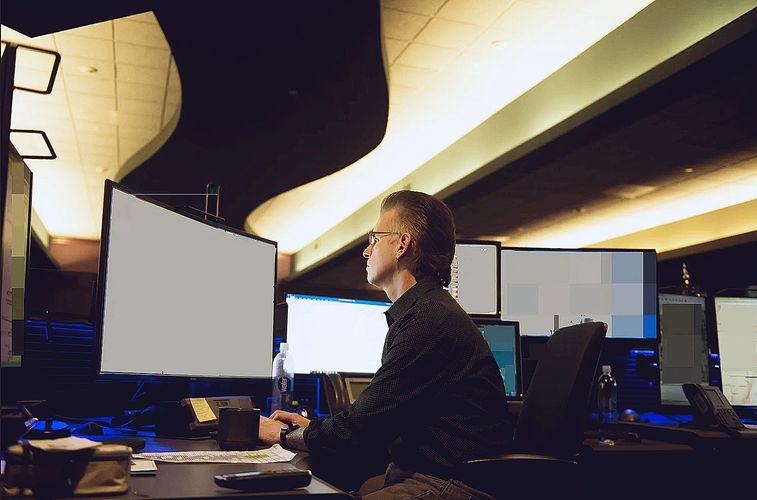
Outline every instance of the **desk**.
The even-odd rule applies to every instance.
[[[178,464],[159,462],[157,476],[136,476],[130,478],[130,491],[125,495],[113,498],[146,499],[174,499],[178,498],[201,499],[231,496],[236,498],[243,497],[263,497],[284,496],[288,498],[299,498],[315,496],[319,499],[348,499],[352,497],[314,476],[309,487],[281,492],[252,493],[219,487],[214,483],[213,475],[235,472],[307,468],[307,454],[299,453],[290,463],[258,464]],[[146,447],[142,452],[219,450],[214,440],[189,440],[154,438],[146,438]]]
[[[614,428],[620,431],[637,433],[641,440],[616,439],[614,446],[603,444],[596,438],[585,439],[584,446],[579,458],[579,464],[587,484],[591,485],[590,492],[612,492],[627,495],[635,494],[654,497],[666,492],[675,491],[677,497],[690,494],[699,499],[708,494],[719,496],[726,494],[745,493],[751,497],[756,490],[751,484],[754,473],[757,469],[757,441],[734,438],[723,432],[699,430],[631,423],[618,423]]]

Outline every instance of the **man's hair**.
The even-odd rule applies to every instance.
[[[444,286],[449,285],[451,278],[451,265],[455,251],[455,226],[452,212],[445,203],[430,195],[414,191],[405,190],[392,193],[382,201],[381,212],[397,210],[397,222],[399,226],[396,230],[410,234],[412,239],[406,261],[410,271],[416,279],[426,276],[433,276]]]

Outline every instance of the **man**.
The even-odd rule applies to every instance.
[[[432,196],[412,191],[398,191],[383,200],[379,219],[365,249],[367,279],[372,285],[382,288],[393,303],[385,313],[389,327],[382,354],[382,364],[369,385],[347,411],[315,421],[290,413],[278,411],[260,422],[260,440],[267,444],[279,443],[292,449],[308,451],[315,457],[320,452],[352,453],[381,446],[388,448],[392,462],[386,472],[383,489],[363,497],[368,499],[411,498],[426,493],[423,498],[491,498],[459,481],[458,467],[468,460],[491,457],[508,452],[513,428],[508,416],[503,381],[490,350],[483,337],[465,312],[443,287],[449,284],[455,245],[455,228],[451,212],[446,205]],[[297,430],[282,432],[282,423],[300,425]]]

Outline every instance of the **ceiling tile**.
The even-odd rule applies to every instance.
[[[69,100],[72,110],[75,110],[85,108],[98,108],[111,110],[115,108],[115,98],[108,96],[100,96],[73,92],[69,92]]]
[[[105,40],[113,40],[113,27],[111,21],[106,21],[59,32],[62,34],[70,34],[78,36],[83,36],[91,38],[95,38]]]
[[[385,9],[394,9],[407,12],[429,16],[433,15],[438,11],[440,6],[444,4],[444,0],[381,0],[381,7]]]
[[[86,151],[82,151],[81,155],[82,159],[82,165],[89,170],[95,170],[99,168],[108,170],[115,169],[119,166],[116,155],[102,155]]]
[[[86,144],[96,146],[115,147],[116,143],[116,135],[114,132],[112,135],[90,134],[86,132],[79,131],[77,126],[77,133],[80,146],[81,145]]]
[[[158,133],[160,127],[153,127],[149,128],[144,126],[140,127],[128,126],[122,125],[118,127],[118,135],[120,140],[133,140],[147,142]]]
[[[50,70],[34,70],[26,68],[17,68],[14,77],[14,82],[17,87],[22,87],[37,90],[46,90],[50,77]],[[59,85],[57,81],[61,79],[57,78],[55,84]]]
[[[139,100],[123,98],[119,96],[118,103],[118,108],[121,109],[128,110],[129,113],[139,115],[157,116],[160,117],[163,107],[161,102]]]
[[[115,71],[113,63],[106,61],[74,56],[70,56],[61,59],[61,69],[64,74],[85,75],[92,78],[111,79],[115,79]],[[86,73],[81,70],[82,67],[93,67],[98,70],[94,73]]]
[[[172,57],[170,63],[168,85],[169,89],[181,89],[181,85],[180,74],[176,65],[174,57]]]
[[[122,63],[164,70],[168,70],[170,54],[170,50],[117,42],[116,45],[116,56],[118,64]]]
[[[77,132],[81,134],[84,133],[94,135],[99,135],[116,137],[117,133],[116,125],[100,122],[94,122],[83,120],[77,120],[76,126]]]
[[[147,127],[153,129],[159,129],[161,125],[160,119],[160,115],[147,115],[135,114],[124,111],[118,111],[118,124],[128,127]]]
[[[18,48],[16,56],[16,67],[40,71],[45,71],[49,75],[52,71],[55,59],[54,55],[49,53],[36,51],[23,48]]]
[[[145,12],[129,16],[122,18],[121,19],[150,24],[158,24],[158,21],[153,11]]]
[[[118,95],[119,99],[123,98],[162,103],[166,94],[166,89],[164,86],[150,85],[128,82],[122,82],[118,81],[117,84]]]
[[[126,82],[139,83],[151,85],[163,85],[166,80],[166,71],[162,69],[157,69],[127,64],[117,63],[118,82]]]
[[[162,126],[164,127],[174,116],[180,109],[180,101],[166,101],[163,115],[162,120]]]
[[[456,57],[458,51],[453,49],[448,49],[416,43],[411,43],[408,47],[396,61],[397,64],[429,69],[440,70]]]
[[[396,59],[408,45],[408,41],[397,40],[389,38],[384,38],[384,45],[386,52],[387,63],[392,64]]]
[[[432,19],[415,40],[418,42],[441,47],[461,49],[472,43],[483,30],[483,28],[479,26],[440,19]]]
[[[109,157],[111,156],[115,158],[118,152],[115,141],[110,144],[99,144],[83,141],[80,140],[79,147],[82,154],[88,154]]]
[[[164,49],[169,49],[169,45],[163,32],[158,24],[151,24],[124,19],[118,19],[114,21],[115,27],[115,38],[116,42],[125,42],[137,45],[141,45]]]
[[[382,25],[384,37],[409,41],[414,39],[430,19],[426,16],[422,16],[398,11],[390,9],[382,10]]]
[[[448,0],[435,16],[439,18],[482,26],[488,26],[507,8],[515,1],[513,0]]]
[[[69,74],[63,76],[66,86],[69,91],[109,97],[115,97],[115,85],[113,80],[94,78],[89,75],[81,74],[82,75]]]
[[[395,85],[419,89],[424,87],[429,83],[436,73],[435,71],[427,69],[401,65],[395,63],[390,70],[389,80],[391,85]]]
[[[404,87],[396,85],[390,85],[389,90],[389,101],[391,106],[403,105],[409,103],[413,97],[417,94],[417,90],[412,88]]]
[[[554,11],[542,5],[522,1],[518,1],[508,8],[493,25],[497,28],[510,33],[532,34],[535,32],[543,33],[548,31],[552,31],[552,27],[556,19]]]
[[[54,36],[62,57],[73,56],[84,57],[101,60],[113,61],[113,41],[72,35],[73,34],[58,34]]]

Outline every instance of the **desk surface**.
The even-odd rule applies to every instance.
[[[236,497],[251,497],[282,496],[293,498],[316,495],[323,499],[351,498],[350,496],[314,476],[309,487],[279,492],[253,493],[218,487],[214,482],[213,477],[219,474],[235,472],[307,468],[307,455],[299,453],[290,463],[258,464],[179,464],[156,462],[159,470],[155,476],[135,476],[130,478],[130,490],[128,494],[115,498],[146,499],[171,499],[180,498],[199,499],[229,496]],[[146,447],[142,452],[219,450],[214,440],[191,440],[146,438]]]

